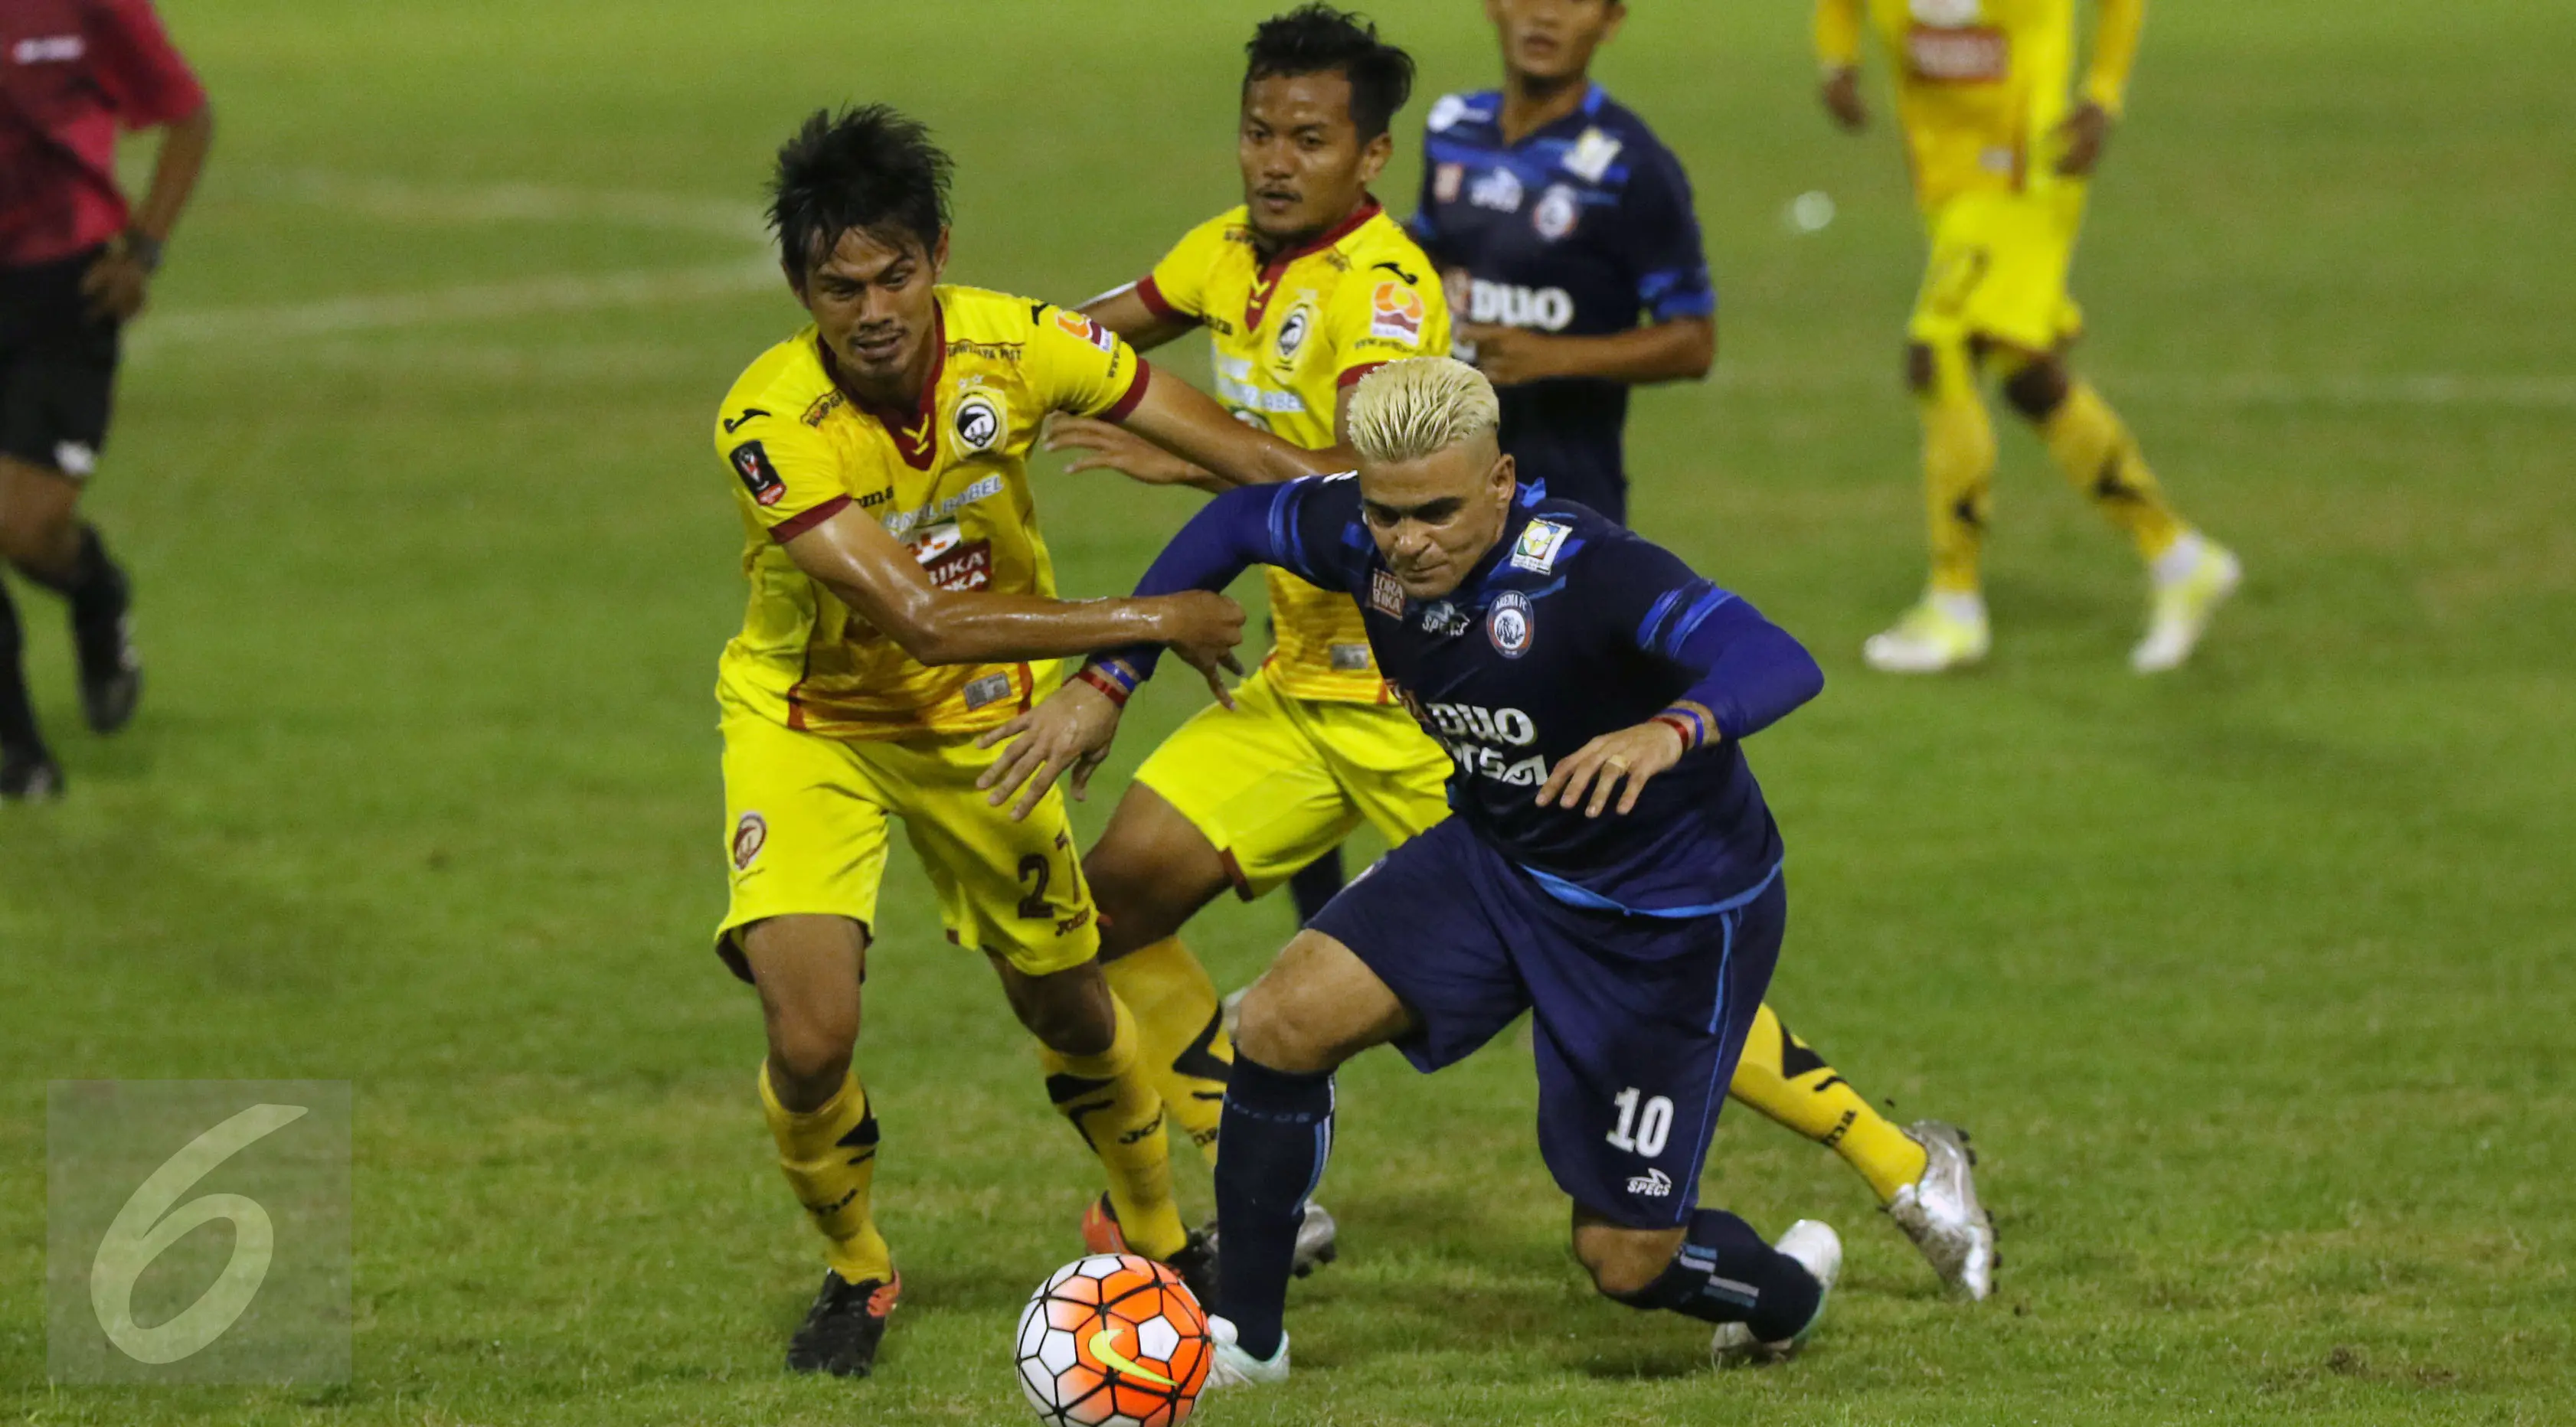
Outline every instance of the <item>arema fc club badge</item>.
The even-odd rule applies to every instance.
[[[737,871],[748,870],[765,846],[767,831],[765,818],[758,811],[745,811],[739,820],[732,839],[732,858]]]
[[[1000,409],[991,396],[979,391],[966,394],[957,403],[952,426],[960,448],[967,452],[979,452],[991,449],[1000,439],[1004,425]]]
[[[1526,596],[1517,591],[1506,591],[1498,596],[1490,608],[1486,623],[1489,640],[1497,651],[1507,658],[1517,659],[1528,651],[1533,637],[1532,606]]]
[[[1573,231],[1579,218],[1579,200],[1571,186],[1560,184],[1548,188],[1532,212],[1533,227],[1544,240],[1551,241],[1561,240]]]

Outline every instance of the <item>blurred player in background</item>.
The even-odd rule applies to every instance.
[[[105,444],[123,327],[142,309],[166,244],[193,190],[210,143],[213,118],[205,93],[145,0],[12,0],[0,6],[0,559],[68,602],[86,722],[98,733],[114,733],[133,717],[143,677],[131,640],[129,582],[93,525],[77,517],[76,504]],[[0,583],[0,800],[41,799],[60,795],[65,780],[38,727],[24,680],[22,626],[4,583]],[[150,186],[140,207],[129,206],[116,180],[115,153],[118,131],[163,129]]]
[[[1222,590],[1250,563],[1281,565],[1350,595],[1397,696],[1450,750],[1453,817],[1389,853],[1294,938],[1245,998],[1216,1179],[1225,1250],[1210,1329],[1217,1346],[1209,1385],[1280,1381],[1290,1370],[1282,1308],[1303,1208],[1330,1155],[1336,1067],[1373,1046],[1392,1044],[1425,1073],[1456,1063],[1530,1011],[1539,1085],[1538,1140],[1549,1171],[1573,1203],[1573,1248],[1601,1293],[1639,1309],[1674,1311],[1718,1325],[1711,1348],[1720,1358],[1785,1355],[1816,1325],[1842,1256],[1832,1229],[1802,1220],[1770,1246],[1741,1218],[1696,1203],[1715,1118],[1777,959],[1788,911],[1780,837],[1740,745],[1816,695],[1823,675],[1796,640],[1668,553],[1574,502],[1525,498],[1499,442],[1495,391],[1472,367],[1438,357],[1395,363],[1360,382],[1349,415],[1358,473],[1226,493],[1197,515],[1147,571],[1138,591]],[[997,772],[1003,782],[1106,749],[1120,710],[1092,687],[1071,687],[1006,727],[1020,738]],[[1094,656],[1125,679],[1150,673],[1157,651],[1147,647]]]
[[[1521,483],[1627,522],[1623,434],[1630,384],[1705,377],[1714,358],[1716,298],[1685,170],[1642,121],[1588,78],[1594,53],[1617,33],[1627,9],[1615,0],[1488,0],[1501,45],[1505,82],[1502,89],[1440,98],[1428,117],[1421,202],[1409,226],[1443,270],[1454,308],[1473,318],[1460,326],[1461,348],[1499,389],[1502,449],[1514,456]],[[1982,1299],[1991,1284],[1992,1228],[1976,1196],[1964,1133],[1937,1120],[1900,1130],[1765,1006],[1759,1012],[1729,1088],[1733,1098],[1842,1155],[1947,1281]],[[1424,808],[1418,831],[1447,814],[1446,803]]]
[[[1140,1253],[1203,1271],[1172,1201],[1160,1097],[1140,1068],[1135,1023],[1101,978],[1097,924],[1060,796],[1023,804],[1019,820],[988,805],[974,781],[994,757],[976,741],[1054,687],[1053,659],[1140,639],[1175,647],[1211,677],[1241,636],[1242,610],[1221,597],[1059,602],[1026,479],[1025,457],[1047,415],[1063,411],[1125,424],[1236,480],[1280,481],[1321,468],[1307,453],[1242,426],[1186,383],[1157,381],[1129,346],[1085,317],[1021,298],[937,283],[948,253],[947,159],[921,127],[880,106],[812,117],[778,154],[772,212],[786,277],[813,323],[753,361],[723,400],[713,439],[734,480],[751,594],[742,631],[725,649],[718,672],[731,891],[716,950],[760,994],[768,1042],[759,1091],[790,1184],[828,1241],[826,1279],[786,1358],[790,1370],[867,1374],[901,1285],[869,1207],[879,1128],[851,1064],[890,817],[899,819],[931,878],[951,941],[988,956],[1017,1015],[1042,1044],[1048,1094],[1108,1170],[1110,1199]]]
[[[1997,447],[1979,381],[1997,376],[2006,402],[2036,428],[2060,468],[2133,543],[2151,573],[2149,629],[2130,657],[2136,671],[2153,674],[2182,664],[2241,579],[2240,561],[2175,513],[2126,426],[2096,390],[2063,361],[2083,323],[2066,285],[2090,178],[2121,109],[2146,0],[2099,0],[2091,66],[2070,106],[2075,0],[1818,0],[1814,23],[1825,108],[1846,130],[1861,130],[1868,115],[1857,84],[1863,26],[1885,41],[1896,71],[1896,110],[1930,240],[1929,262],[1908,332],[1907,375],[1921,418],[1932,563],[1928,592],[1896,625],[1865,642],[1866,662],[1886,672],[1931,673],[1980,662],[1991,642],[1978,568]]]
[[[1409,228],[1442,268],[1459,326],[1459,354],[1475,363],[1500,390],[1503,444],[1528,479],[1543,480],[1551,497],[1578,501],[1622,524],[1628,520],[1622,437],[1630,385],[1705,378],[1714,361],[1716,302],[1687,175],[1643,121],[1588,78],[1592,55],[1619,29],[1627,8],[1615,0],[1487,0],[1502,45],[1504,88],[1440,98],[1427,119],[1422,194]]]

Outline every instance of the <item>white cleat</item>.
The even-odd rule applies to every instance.
[[[2241,562],[2232,552],[2206,541],[2187,572],[2169,580],[2156,580],[2152,594],[2148,635],[2132,650],[2130,662],[2135,673],[2148,674],[2170,671],[2186,662],[2220,607],[2239,589],[2243,574]]]
[[[1842,1243],[1833,1228],[1819,1221],[1799,1220],[1792,1224],[1773,1247],[1799,1262],[1822,1286],[1816,1309],[1806,1324],[1789,1338],[1770,1341],[1756,1339],[1746,1323],[1718,1324],[1709,1347],[1712,1361],[1721,1368],[1753,1362],[1777,1362],[1792,1356],[1821,1322],[1832,1290],[1838,1278],[1843,1258]]]
[[[1267,1361],[1255,1358],[1237,1345],[1237,1330],[1230,1320],[1212,1315],[1206,1320],[1213,1350],[1209,1370],[1202,1391],[1229,1387],[1273,1384],[1285,1381],[1290,1371],[1289,1343],[1284,1332],[1275,1355]]]
[[[1926,1150],[1927,1165],[1918,1182],[1900,1188],[1886,1211],[1950,1288],[1963,1292],[1971,1301],[1989,1296],[1996,1260],[1995,1233],[1990,1215],[1980,1205],[1973,1179],[1974,1156],[1965,1133],[1947,1123],[1925,1120],[1909,1126],[1906,1133]]]
[[[1970,666],[1983,661],[1990,649],[1992,636],[1982,602],[1973,596],[1927,595],[1888,629],[1864,641],[1863,658],[1870,668],[1885,673],[1930,674]]]
[[[1295,1278],[1309,1277],[1318,1267],[1334,1262],[1338,1258],[1337,1225],[1332,1215],[1320,1204],[1310,1200],[1305,1207],[1294,1243],[1291,1271]],[[1213,1216],[1204,1222],[1201,1232],[1209,1246],[1222,1254],[1222,1237],[1219,1222]]]

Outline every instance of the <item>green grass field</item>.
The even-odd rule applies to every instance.
[[[139,724],[113,743],[80,734],[56,607],[22,588],[40,697],[73,797],[0,813],[0,1418],[32,1423],[643,1424],[1024,1421],[1005,1346],[1019,1300],[1062,1259],[1095,1179],[982,966],[947,947],[909,864],[889,884],[862,1058],[886,1128],[879,1214],[907,1270],[908,1301],[874,1382],[789,1381],[776,1359],[814,1284],[817,1249],[778,1179],[752,1091],[757,1007],[705,951],[723,899],[711,673],[740,609],[736,523],[704,427],[732,375],[801,316],[765,272],[754,212],[769,150],[815,104],[881,97],[930,120],[960,159],[955,279],[1074,300],[1135,276],[1185,227],[1230,202],[1236,47],[1265,6],[1006,0],[945,6],[167,2],[222,114],[215,164],[134,345],[119,428],[90,505],[137,571],[152,688]],[[2149,683],[2125,671],[2143,591],[2132,561],[2017,432],[2007,436],[1990,568],[1999,645],[1983,673],[1931,684],[1871,677],[1856,652],[1920,578],[1913,424],[1896,376],[1919,239],[1892,135],[1845,141],[1815,111],[1799,5],[1640,5],[1601,73],[1689,163],[1725,298],[1719,378],[1637,403],[1637,521],[1810,642],[1831,687],[1754,751],[1793,850],[1797,919],[1772,998],[1867,1093],[1974,1127],[2007,1261],[1992,1302],[1953,1306],[1838,1160],[1751,1116],[1727,1117],[1705,1190],[1773,1233],[1800,1214],[1840,1225],[1852,1256],[1828,1329],[1791,1367],[1711,1375],[1700,1330],[1593,1300],[1530,1137],[1532,1078],[1513,1037],[1435,1080],[1378,1055],[1350,1067],[1328,1201],[1344,1220],[1347,1261],[1293,1294],[1294,1388],[1208,1405],[1207,1423],[2557,1422],[2576,1418],[2571,938],[2576,706],[2576,271],[2576,100],[2544,56],[2576,34],[2558,3],[2161,6],[2077,272],[2096,333],[2082,354],[2188,512],[2247,557],[2250,587],[2187,672]],[[341,1078],[356,1084],[356,1376],[345,1388],[112,1390],[45,1383],[45,1101],[50,1078]],[[1197,497],[1044,470],[1040,498],[1069,593],[1119,592]],[[1379,18],[1422,57],[1424,96],[1492,82],[1491,40],[1467,0],[1383,0]],[[1194,932],[1221,982],[1248,981],[1286,935],[1286,906],[1226,904]],[[1193,706],[1175,682],[1139,702],[1116,772]],[[1802,237],[1780,215],[1810,189],[1836,197],[1840,221]],[[1383,188],[1410,210],[1412,153]]]

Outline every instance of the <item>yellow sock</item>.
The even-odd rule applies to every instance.
[[[870,1194],[879,1134],[864,1091],[853,1073],[825,1104],[812,1112],[788,1111],[776,1098],[765,1061],[758,1082],[768,1124],[779,1149],[781,1167],[796,1195],[830,1245],[826,1254],[832,1270],[851,1283],[892,1279],[891,1252],[870,1217]]]
[[[2070,481],[2078,485],[2105,517],[2131,538],[2142,559],[2151,562],[2163,555],[2188,528],[2172,510],[2130,431],[2089,382],[2073,381],[2066,398],[2039,426],[2051,454]]]
[[[1117,1015],[1114,1039],[1109,1049],[1092,1056],[1068,1056],[1040,1046],[1049,1098],[1082,1135],[1107,1172],[1109,1198],[1131,1250],[1150,1258],[1165,1259],[1186,1245],[1186,1234],[1173,1196],[1162,1100],[1145,1075],[1136,1020],[1130,1008],[1113,997]]]
[[[1920,1180],[1928,1161],[1922,1146],[1877,1112],[1810,1047],[1793,1035],[1767,1004],[1760,1007],[1729,1089],[1729,1096],[1801,1135],[1833,1149],[1867,1180],[1883,1205],[1891,1201],[1899,1189]]]
[[[1215,1162],[1225,1089],[1234,1053],[1222,1023],[1221,1001],[1215,985],[1196,957],[1174,936],[1103,965],[1112,990],[1132,1011],[1137,1023],[1145,1076],[1160,1095],[1173,1122],[1192,1139],[1211,1164]]]
[[[1964,350],[1954,345],[1934,348],[1931,387],[1916,398],[1922,429],[1926,504],[1932,562],[1930,585],[1935,594],[1973,595],[1979,592],[1981,546],[1991,507],[1991,480],[1996,460],[1996,436]]]

